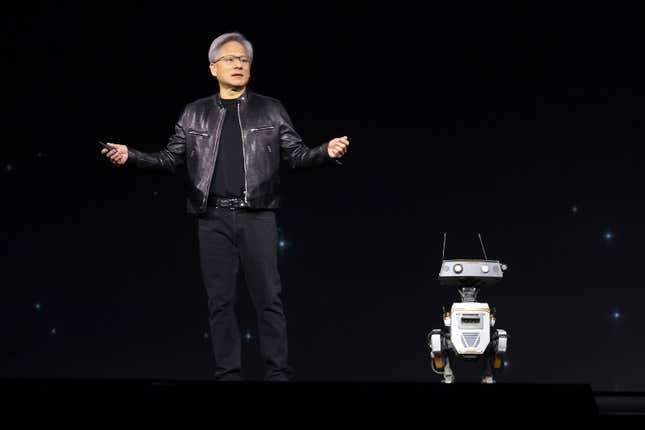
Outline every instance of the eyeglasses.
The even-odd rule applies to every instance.
[[[239,56],[229,55],[220,58],[214,62],[212,63],[214,64],[220,61],[224,62],[227,66],[231,66],[234,64],[235,60],[239,60],[240,62],[243,66],[247,66],[250,62],[249,58],[244,56]]]

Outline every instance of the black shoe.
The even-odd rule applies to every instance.
[[[228,382],[230,381],[234,382],[243,381],[243,379],[240,373],[236,372],[230,372],[232,373],[216,374],[215,375],[214,380],[220,382],[220,381],[224,382]]]

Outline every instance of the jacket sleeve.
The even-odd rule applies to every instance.
[[[128,158],[126,164],[132,165],[139,168],[154,170],[162,170],[174,173],[177,169],[185,163],[185,154],[186,150],[185,141],[185,133],[184,120],[186,116],[186,111],[185,109],[175,126],[174,134],[170,137],[166,147],[157,152],[148,153],[128,147]]]
[[[326,164],[332,160],[327,151],[328,142],[312,148],[305,145],[299,135],[295,130],[288,114],[283,105],[279,102],[279,112],[280,120],[279,131],[281,151],[281,156],[283,160],[287,161],[292,168],[301,168],[319,166]]]

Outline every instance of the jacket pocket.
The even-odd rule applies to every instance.
[[[266,126],[260,126],[255,128],[251,128],[250,131],[253,132],[269,130],[271,130],[275,128],[276,127],[272,125],[268,125]]]
[[[194,130],[187,130],[186,133],[192,135],[204,137],[209,137],[210,135],[210,134],[205,132]]]

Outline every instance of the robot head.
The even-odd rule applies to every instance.
[[[443,241],[442,264],[439,274],[439,281],[440,285],[458,288],[463,301],[475,302],[478,288],[493,285],[501,281],[503,277],[503,273],[508,267],[496,260],[488,260],[483,241],[480,233],[478,236],[482,249],[484,258],[480,260],[463,259],[453,260],[445,260],[446,238],[446,234],[444,233]]]
[[[439,281],[440,285],[458,288],[477,288],[494,285],[503,280],[503,273],[508,267],[496,260],[443,260],[439,276]]]

